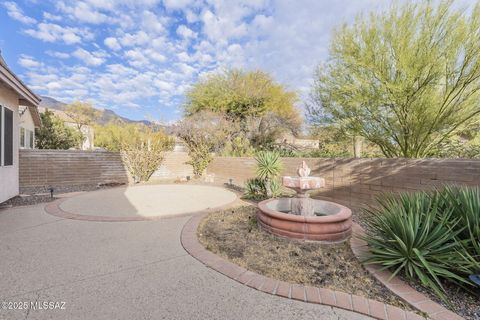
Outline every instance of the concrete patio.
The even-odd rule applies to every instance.
[[[190,217],[186,216],[152,221],[117,222],[112,223],[74,220],[60,218],[47,214],[44,210],[45,204],[4,209],[0,213],[0,300],[18,302],[44,301],[65,302],[65,310],[4,310],[0,310],[0,319],[368,319],[363,316],[340,309],[300,302],[268,295],[239,284],[208,268],[190,256],[182,247],[179,238],[182,227]]]

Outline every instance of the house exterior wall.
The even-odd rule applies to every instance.
[[[16,93],[0,82],[0,105],[13,111],[13,165],[9,166],[2,166],[3,161],[0,161],[0,203],[5,201],[19,194],[19,155],[18,151],[19,147],[19,126],[18,103],[18,97]],[[4,118],[2,115],[2,122]]]
[[[22,112],[25,107],[25,112],[20,116],[19,117],[19,127],[17,131],[18,131],[19,138],[20,140],[20,128],[24,128],[26,130],[33,132],[34,143],[33,144],[33,148],[35,148],[35,125],[32,117],[30,112],[28,108],[24,106],[19,107]],[[26,144],[25,148],[29,148],[28,144],[27,146]],[[20,148],[21,146],[20,142],[19,140]]]

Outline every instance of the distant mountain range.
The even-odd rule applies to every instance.
[[[108,109],[103,109],[101,117],[97,121],[98,124],[103,125],[109,122],[114,121],[122,121],[128,123],[142,123],[146,125],[153,124],[147,120],[132,120],[121,116],[117,114],[113,111]],[[45,96],[41,96],[40,107],[64,111],[67,105],[66,103],[62,102],[50,97]]]

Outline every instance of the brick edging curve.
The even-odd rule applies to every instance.
[[[393,293],[416,309],[428,315],[429,318],[435,320],[462,320],[464,318],[449,310],[429,298],[425,295],[419,292],[397,277],[392,277],[392,273],[387,270],[381,270],[380,265],[368,265],[364,264],[365,269],[374,277]],[[350,240],[351,249],[359,261],[363,260],[365,255],[368,251],[368,246],[366,242],[359,238],[365,234],[363,228],[359,225],[354,223],[352,228],[353,234]]]
[[[386,320],[419,320],[424,318],[414,312],[406,311],[394,306],[360,296],[346,293],[329,289],[290,283],[270,278],[251,271],[232,263],[209,251],[200,244],[197,237],[197,230],[200,222],[208,213],[193,216],[186,223],[183,228],[181,234],[181,243],[185,250],[193,257],[208,267],[240,283],[257,290],[270,294],[283,297],[310,303],[326,305],[351,311],[366,315],[377,319]],[[437,319],[458,319],[456,318],[434,318]]]

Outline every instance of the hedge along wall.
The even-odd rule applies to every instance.
[[[94,186],[99,184],[116,183],[129,183],[129,177],[126,169],[118,152],[90,151],[64,150],[20,150],[20,166],[19,171],[20,193],[41,192],[45,192],[49,187],[53,187],[57,189],[66,189],[70,187],[81,186]]]
[[[311,158],[281,158],[284,166],[283,175],[296,175],[296,170],[304,159],[312,171],[311,175],[323,177],[326,181],[326,187],[312,196],[338,202],[355,209],[374,201],[375,197],[384,192],[414,191],[430,189],[443,184],[456,184],[476,186],[480,185],[480,160],[424,159],[420,160],[402,159],[333,159]],[[227,182],[232,178],[235,185],[243,185],[246,180],[255,176],[256,164],[254,158],[216,157],[209,166],[207,170],[210,174],[214,173],[216,182]]]

